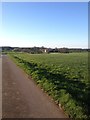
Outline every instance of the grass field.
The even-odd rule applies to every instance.
[[[81,118],[85,119],[85,120],[89,118],[89,113],[88,109],[90,105],[90,104],[88,104],[90,85],[88,78],[88,53],[78,53],[60,54],[37,54],[19,53],[11,53],[10,56],[14,61],[26,71],[26,73],[30,75],[44,90],[45,91],[51,96],[52,96],[56,103],[57,104],[61,106],[66,112],[69,116],[70,117],[74,119]]]

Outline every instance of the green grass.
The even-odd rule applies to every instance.
[[[88,107],[90,108],[90,103],[88,106],[88,98],[90,87],[88,86],[90,86],[88,78],[88,53],[78,53],[60,54],[37,54],[19,53],[11,53],[10,55],[18,65],[22,67],[26,72],[27,74],[31,75],[34,80],[51,96],[52,96],[56,103],[61,105],[69,116],[74,119],[81,118],[85,119],[85,120],[89,118],[89,114]]]

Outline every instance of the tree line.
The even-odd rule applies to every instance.
[[[26,52],[31,54],[35,54],[48,53],[66,53],[79,52],[86,52],[90,51],[90,49],[74,48],[64,48],[66,47],[60,48],[48,48],[41,46],[43,47],[12,47],[7,46],[3,47],[0,47],[1,50],[2,48],[2,52],[12,51],[17,52]]]

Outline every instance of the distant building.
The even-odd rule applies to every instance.
[[[44,52],[45,52],[46,54],[47,50],[46,48]]]

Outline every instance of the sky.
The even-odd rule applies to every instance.
[[[0,42],[0,46],[4,46],[21,47],[35,47],[33,46],[42,47],[40,46],[55,48],[55,47],[59,48],[63,47],[72,48],[88,48],[88,3],[86,2],[40,2],[3,2],[2,5],[2,34]]]

